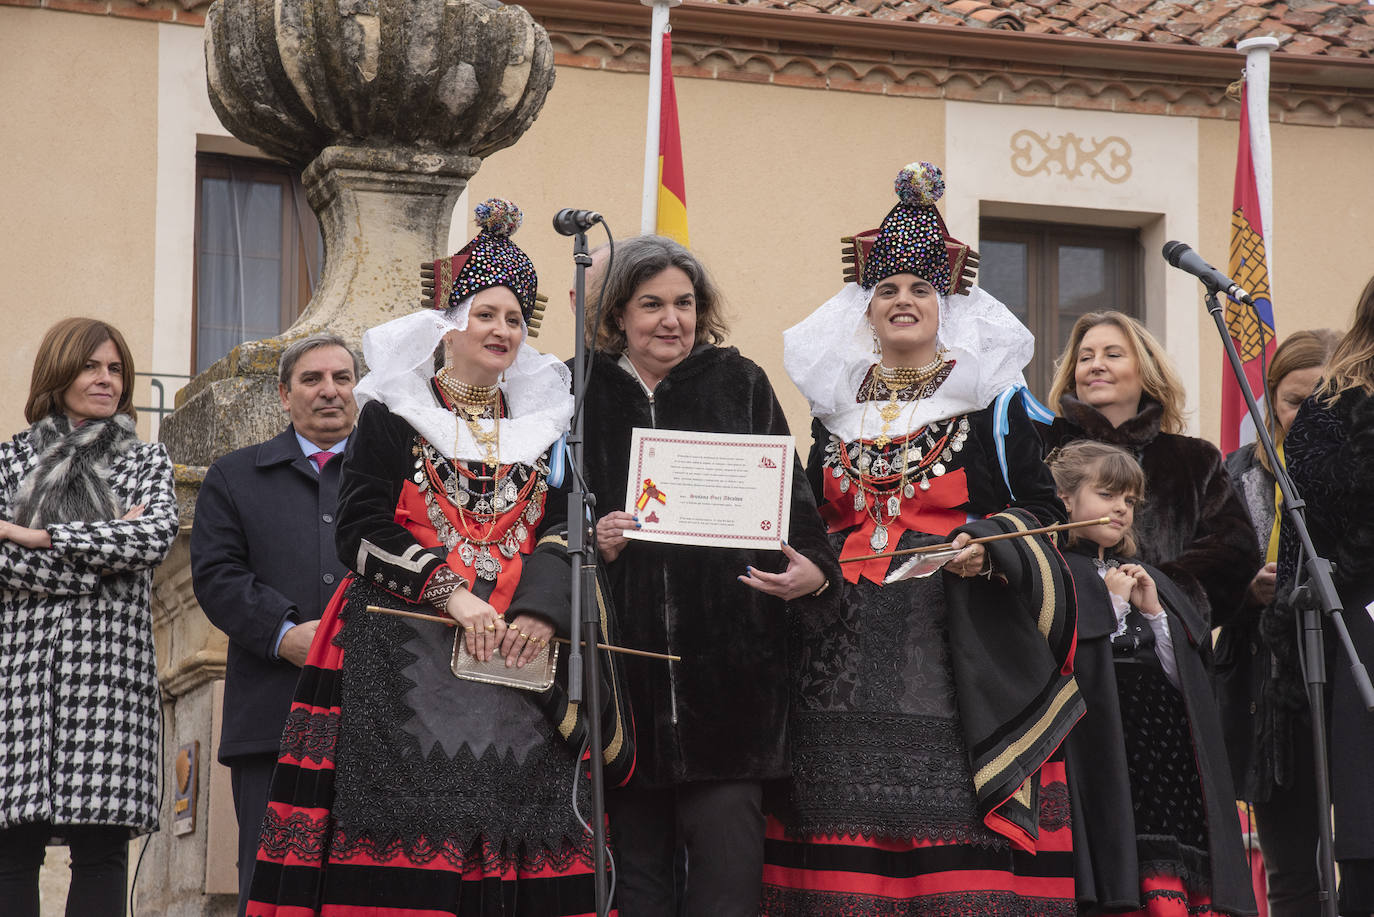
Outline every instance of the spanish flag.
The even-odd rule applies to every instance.
[[[655,228],[657,234],[671,238],[685,246],[689,245],[684,174],[676,97],[671,67],[671,36],[666,30],[661,36],[663,68],[661,95],[659,138],[657,208]]]
[[[1225,307],[1226,324],[1241,360],[1251,392],[1263,409],[1266,391],[1262,368],[1272,358],[1275,348],[1275,325],[1264,238],[1264,230],[1253,159],[1246,92],[1248,88],[1243,92],[1231,224],[1231,242],[1228,266],[1230,276],[1253,295],[1253,305],[1249,306],[1228,300]],[[1221,446],[1224,455],[1255,438],[1242,392],[1228,368],[1222,374]]]

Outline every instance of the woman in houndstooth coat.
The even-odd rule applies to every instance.
[[[7,914],[38,915],[38,872],[47,842],[57,838],[70,846],[73,872],[67,914],[123,915],[129,838],[156,829],[158,816],[159,701],[150,607],[151,573],[167,554],[178,528],[171,464],[162,445],[139,443],[134,431],[131,356],[119,331],[100,321],[70,317],[50,328],[37,355],[25,415],[32,425],[0,447],[0,693],[6,708],[0,719],[0,899]]]

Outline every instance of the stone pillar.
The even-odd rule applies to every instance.
[[[188,540],[196,495],[207,465],[230,450],[263,441],[280,432],[285,422],[277,397],[276,366],[289,341],[326,329],[358,345],[364,329],[420,306],[419,265],[443,254],[454,205],[485,156],[516,142],[533,123],[553,82],[553,54],[546,34],[521,7],[483,0],[216,0],[207,13],[205,44],[209,98],[222,123],[238,138],[303,170],[303,184],[324,231],[325,263],[320,283],[301,318],[279,337],[242,344],[177,393],[177,410],[161,424],[161,437],[177,465],[183,532],[155,579],[154,620],[164,701],[167,774],[181,745],[199,741],[199,794],[194,832],[173,835],[170,785],[164,795],[163,830],[153,837],[137,885],[138,912],[181,917],[228,917],[236,901],[224,888],[223,859],[234,855],[236,824],[226,800],[227,774],[215,764],[215,730],[227,639],[204,618],[190,589]]]

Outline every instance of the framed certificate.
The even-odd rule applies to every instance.
[[[779,549],[789,532],[794,442],[792,436],[725,434],[637,428],[633,429],[626,500],[626,510],[638,513],[641,528],[624,532],[627,538],[692,545]]]

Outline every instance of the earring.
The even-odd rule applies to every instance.
[[[873,354],[878,357],[881,357],[881,344],[875,329],[871,322],[868,323],[873,343]]]

